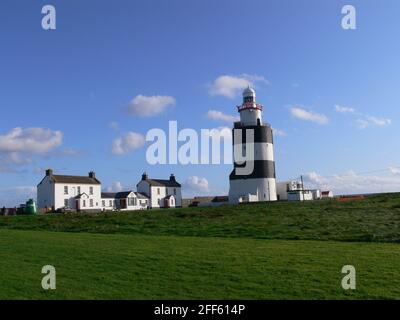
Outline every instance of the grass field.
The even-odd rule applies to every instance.
[[[264,299],[400,299],[400,276],[398,272],[400,265],[400,196],[395,194],[372,197],[363,201],[340,203],[335,201],[302,203],[280,203],[212,208],[194,208],[160,211],[88,215],[0,217],[0,299]],[[57,268],[57,290],[47,292],[41,289],[41,267],[47,263]],[[357,268],[357,290],[349,292],[341,289],[341,267],[348,263]]]

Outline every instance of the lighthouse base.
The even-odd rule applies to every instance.
[[[249,202],[262,202],[277,201],[276,183],[276,179],[272,178],[257,178],[253,179],[236,179],[230,180],[229,202],[232,204],[244,203]]]

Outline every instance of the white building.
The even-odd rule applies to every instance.
[[[256,103],[256,92],[249,87],[243,91],[243,104],[237,108],[240,115],[240,121],[234,124],[233,135],[233,146],[243,151],[241,152],[246,155],[246,161],[241,163],[240,159],[235,159],[234,168],[229,178],[230,182],[229,198],[229,202],[233,204],[248,202],[277,201],[275,165],[274,156],[273,133],[271,126],[269,124],[263,123],[262,116],[263,107]],[[253,168],[252,172],[248,174],[244,174],[240,172],[244,167]],[[250,141],[250,137],[246,135],[254,133],[254,140]],[[254,154],[245,154],[253,147]]]
[[[98,210],[102,209],[101,196],[101,182],[97,180],[94,172],[90,172],[88,176],[78,176],[54,175],[52,170],[48,169],[44,177],[37,187],[38,207],[43,209],[45,208],[55,210],[65,208],[69,208],[75,210]]]
[[[316,200],[315,196],[319,195],[319,190],[306,190],[302,182],[293,180],[295,181],[291,181],[279,182],[277,184],[277,196],[280,201],[307,201]]]
[[[38,207],[42,209],[48,209],[54,211],[61,209],[70,209],[76,211],[108,211],[119,210],[123,211],[136,210],[142,210],[154,208],[169,208],[182,207],[182,202],[181,185],[175,180],[175,176],[172,174],[169,180],[149,179],[145,173],[137,186],[138,192],[128,191],[114,193],[106,192],[101,192],[102,187],[101,183],[96,177],[95,172],[90,172],[88,176],[78,176],[54,175],[52,170],[48,169],[44,177],[37,187],[37,198]]]
[[[322,199],[332,199],[334,196],[332,191],[322,191],[321,196]]]
[[[149,208],[167,208],[182,207],[182,200],[181,185],[176,180],[174,175],[171,175],[169,180],[153,179],[149,179],[148,175],[145,172],[142,176],[142,180],[137,184],[137,188],[138,192],[144,195],[149,198]]]
[[[127,211],[140,210],[144,210],[148,209],[149,205],[149,198],[141,193],[130,191],[125,192],[111,193],[102,193],[102,204],[103,210],[116,210]]]

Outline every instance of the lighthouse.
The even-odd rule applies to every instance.
[[[240,150],[245,157],[246,161],[238,160],[235,153],[234,160],[234,168],[229,178],[230,182],[229,198],[229,202],[234,204],[248,202],[265,202],[277,200],[273,137],[273,132],[271,126],[262,121],[263,106],[256,102],[256,92],[250,86],[243,91],[243,104],[237,107],[240,117],[240,121],[234,123],[233,136],[233,143],[234,149]],[[238,169],[242,168],[247,166],[253,169],[245,174],[240,173]]]

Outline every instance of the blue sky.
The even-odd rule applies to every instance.
[[[310,186],[333,189],[337,193],[350,193],[400,190],[400,151],[398,147],[400,108],[400,44],[397,40],[400,27],[400,4],[397,0],[371,1],[268,0],[134,1],[34,1],[6,0],[0,2],[0,99],[1,117],[0,138],[0,205],[14,205],[34,194],[34,188],[44,175],[44,169],[51,167],[56,173],[83,175],[94,169],[106,189],[133,188],[145,170],[151,177],[164,178],[173,172],[184,185],[186,194],[225,194],[228,190],[229,165],[180,165],[150,166],[145,159],[146,146],[135,140],[117,152],[114,144],[119,140],[126,144],[129,133],[144,135],[152,128],[167,129],[169,120],[177,120],[179,128],[209,128],[230,127],[232,123],[206,115],[212,110],[231,116],[237,116],[235,106],[241,102],[240,87],[244,79],[256,87],[258,101],[264,105],[264,119],[276,129],[275,149],[278,180],[295,178],[303,174]],[[46,31],[41,28],[41,9],[44,4],[54,5],[57,11],[57,30]],[[342,6],[352,4],[357,10],[357,30],[344,30],[341,26]],[[146,100],[160,112],[144,116],[138,108],[146,108]]]

